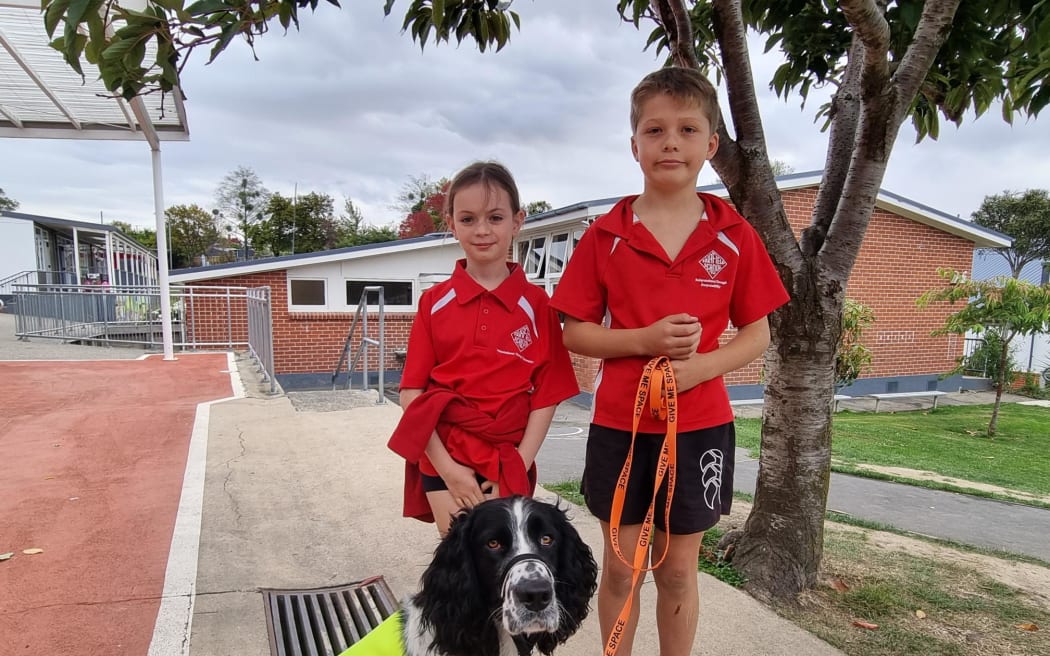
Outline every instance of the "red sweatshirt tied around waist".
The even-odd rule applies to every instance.
[[[464,397],[448,389],[432,389],[420,395],[406,408],[388,443],[389,449],[406,459],[403,515],[432,523],[434,519],[423,489],[421,474],[438,475],[425,455],[427,443],[435,429],[453,460],[473,469],[484,478],[498,483],[501,496],[520,495],[533,496],[536,484],[536,468],[534,463],[527,471],[516,446],[521,442],[531,409],[528,394],[524,393],[510,398],[494,416],[477,409]]]

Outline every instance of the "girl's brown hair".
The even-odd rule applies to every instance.
[[[496,161],[476,161],[459,171],[449,184],[445,200],[444,213],[445,217],[452,216],[454,199],[457,192],[462,189],[477,184],[484,184],[490,187],[500,188],[506,191],[509,197],[512,213],[516,214],[521,210],[519,192],[512,175],[506,167]]]

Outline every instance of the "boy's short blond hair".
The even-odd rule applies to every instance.
[[[672,66],[660,69],[645,76],[632,91],[630,120],[632,133],[637,129],[642,107],[648,100],[659,94],[666,94],[680,101],[695,103],[706,115],[709,121],[712,133],[718,132],[720,122],[720,113],[716,88],[701,72],[695,69]]]

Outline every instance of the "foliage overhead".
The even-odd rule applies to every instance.
[[[142,12],[120,6],[117,0],[41,0],[45,26],[53,48],[61,52],[67,64],[83,76],[81,57],[98,68],[100,77],[108,90],[127,99],[153,90],[170,91],[180,83],[180,76],[192,51],[198,47],[211,45],[209,64],[237,37],[241,36],[254,51],[254,38],[269,31],[269,21],[276,18],[286,31],[292,25],[298,28],[298,11],[307,7],[315,11],[320,0],[151,0]],[[147,46],[151,40],[156,48],[152,61],[147,59]],[[338,0],[327,0],[331,5],[340,6]],[[55,36],[61,22],[63,30]]]
[[[45,26],[54,48],[60,51],[68,64],[82,75],[81,56],[96,66],[107,89],[127,99],[151,90],[169,91],[176,86],[189,55],[196,48],[210,45],[210,63],[239,35],[253,48],[255,38],[267,32],[274,17],[285,30],[298,25],[300,9],[316,10],[320,0],[152,0],[142,12],[121,7],[116,0],[41,0]],[[1004,119],[1011,122],[1015,114],[1037,115],[1050,101],[1050,86],[1044,83],[1050,71],[1050,2],[1029,0],[986,0],[960,3],[949,32],[908,111],[920,138],[939,136],[939,113],[958,126],[971,107],[979,117],[1000,100]],[[779,48],[785,59],[768,84],[783,99],[796,91],[805,102],[812,88],[842,86],[855,33],[839,3],[804,0],[743,0],[740,10],[746,27],[766,36],[765,49]],[[512,23],[520,30],[520,16],[509,9],[512,2],[492,0],[410,0],[402,27],[423,47],[432,37],[435,43],[472,38],[483,53],[488,48],[502,49],[509,41]],[[886,0],[885,26],[891,72],[901,65],[915,39],[926,0]],[[689,7],[696,57],[702,69],[724,74],[712,18],[717,3],[699,0]],[[653,0],[617,0],[617,11],[635,25],[654,17]],[[646,46],[672,51],[668,34],[659,23],[650,33]],[[819,113],[830,122],[832,105],[823,105]],[[389,15],[397,0],[384,0],[384,12]],[[157,46],[152,60],[146,59],[150,40]]]
[[[433,33],[435,43],[449,42],[450,38],[454,37],[458,46],[467,37],[473,38],[481,52],[494,45],[497,52],[508,43],[511,33],[511,21],[520,30],[520,17],[514,11],[508,11],[513,1],[485,0],[411,0],[401,29],[409,33],[423,50]],[[384,15],[389,15],[396,0],[385,0]]]
[[[1027,0],[986,0],[960,3],[949,32],[908,111],[920,141],[925,135],[937,139],[940,129],[938,112],[958,127],[971,108],[979,117],[999,100],[1003,119],[1010,123],[1016,114],[1037,115],[1050,101],[1050,86],[1044,84],[1050,71],[1050,3]],[[764,35],[766,52],[778,47],[785,60],[774,72],[768,86],[785,100],[797,91],[804,105],[811,91],[829,85],[842,88],[855,35],[840,2],[814,2],[810,0],[745,0],[740,4],[745,27]],[[926,0],[887,0],[883,25],[887,31],[890,71],[895,73],[915,40]],[[715,2],[694,2],[690,10],[697,60],[702,69],[715,72],[720,79],[724,73],[712,23]],[[654,17],[650,0],[618,0],[618,9],[624,18],[638,24],[642,17]],[[657,52],[670,51],[668,35],[659,25],[650,34],[647,46],[655,45]],[[832,103],[824,104],[817,113],[829,127],[832,116]]]
[[[1011,268],[1011,275],[1016,278],[1028,262],[1050,260],[1050,193],[1046,190],[1032,189],[1021,193],[1004,192],[1003,194],[987,196],[972,217],[976,224],[1004,233],[1013,238],[1012,247],[998,251],[1007,261]]]

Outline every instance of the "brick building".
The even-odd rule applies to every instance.
[[[274,365],[278,379],[286,389],[327,385],[345,342],[363,285],[383,285],[386,297],[387,380],[396,379],[398,366],[396,352],[405,348],[418,294],[447,275],[461,252],[454,239],[440,234],[420,238],[352,248],[177,271],[171,277],[175,283],[271,287],[273,303]],[[847,296],[872,308],[876,319],[863,340],[873,351],[873,368],[848,391],[854,393],[959,388],[961,380],[938,381],[938,375],[952,369],[964,346],[956,336],[930,336],[949,313],[947,306],[918,310],[914,302],[922,293],[941,284],[936,269],[946,267],[969,273],[975,248],[1008,246],[1010,238],[882,190],[847,289]],[[533,282],[553,292],[575,244],[591,221],[609,210],[618,197],[576,204],[529,217],[513,247],[512,255]],[[808,224],[820,179],[817,173],[786,175],[778,179],[788,216],[798,233]],[[754,398],[761,395],[761,361],[726,377],[733,398]],[[597,363],[587,358],[574,358],[581,389],[591,391]],[[725,189],[719,185],[700,190],[727,197]]]

